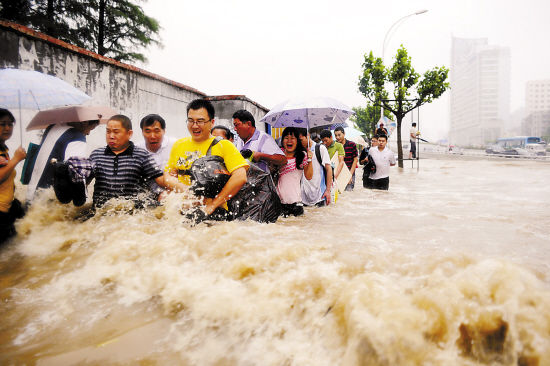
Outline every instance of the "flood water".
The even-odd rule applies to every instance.
[[[117,209],[104,211],[85,222],[73,221],[79,210],[53,202],[53,191],[45,195],[18,225],[19,237],[0,250],[0,364],[70,365],[74,364],[103,365],[459,365],[550,365],[550,163],[537,161],[493,160],[440,157],[422,160],[420,170],[392,168],[389,192],[363,190],[359,179],[355,192],[346,192],[335,205],[320,209],[307,209],[304,217],[281,219],[274,224],[232,222],[192,227],[182,224],[176,197],[154,210],[126,216]]]

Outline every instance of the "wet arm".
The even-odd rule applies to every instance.
[[[188,186],[184,184],[178,180],[176,171],[175,170],[171,170],[169,171],[164,173],[162,180],[163,185],[162,186],[166,188],[166,189],[170,191],[174,191],[179,193],[184,192],[188,190]]]
[[[8,179],[12,172],[20,161],[24,160],[26,157],[26,153],[22,147],[19,147],[15,152],[13,158],[9,160],[7,160],[7,162],[4,166],[0,167],[0,183],[2,183]]]
[[[331,188],[333,183],[332,168],[330,164],[325,164],[326,176],[327,181],[326,182],[326,189],[322,197],[326,200],[327,205],[329,205],[331,201]]]
[[[352,166],[350,170],[350,173],[353,175],[357,167],[358,162],[358,158],[356,157],[355,157],[352,163]]]
[[[313,168],[312,157],[312,153],[313,152],[309,151],[307,153],[307,163],[308,163],[304,168],[304,175],[307,180],[311,180],[311,179],[313,176]]]
[[[231,198],[235,196],[241,188],[247,181],[247,167],[241,167],[234,170],[231,174],[231,176],[220,193],[212,200],[208,202],[204,210],[208,216],[217,208],[221,206]]]
[[[339,175],[343,167],[344,163],[344,156],[339,156],[338,159],[338,165],[335,172],[335,177],[336,179]]]
[[[255,162],[259,162],[261,160],[279,167],[285,165],[287,162],[287,157],[281,154],[268,154],[257,151],[256,150],[253,154],[253,159],[251,159]]]

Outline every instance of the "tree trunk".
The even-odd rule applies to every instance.
[[[401,127],[403,116],[399,115],[400,116],[396,116],[397,128],[397,136],[398,156],[398,164],[399,168],[403,168],[404,167],[403,160],[403,151],[402,144],[401,131]]]
[[[48,0],[47,2],[46,15],[46,33],[51,36],[57,38],[58,38],[58,36],[54,23],[54,1],[52,0]]]
[[[99,12],[98,27],[97,53],[100,55],[105,55],[106,52],[104,44],[105,38],[105,16],[106,0],[100,0]]]

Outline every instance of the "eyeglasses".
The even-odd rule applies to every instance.
[[[187,121],[188,125],[191,125],[195,124],[199,126],[202,126],[211,121],[212,120],[206,120],[202,119],[194,120],[190,118]]]

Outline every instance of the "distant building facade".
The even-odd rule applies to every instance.
[[[526,116],[523,121],[522,126],[522,134],[530,136],[550,136],[550,79],[546,80],[538,80],[528,81],[526,85]]]
[[[452,37],[451,70],[451,122],[449,137],[451,143],[463,146],[482,146],[497,139],[501,134],[510,112],[510,52],[508,48],[488,44],[487,38],[466,39]]]

